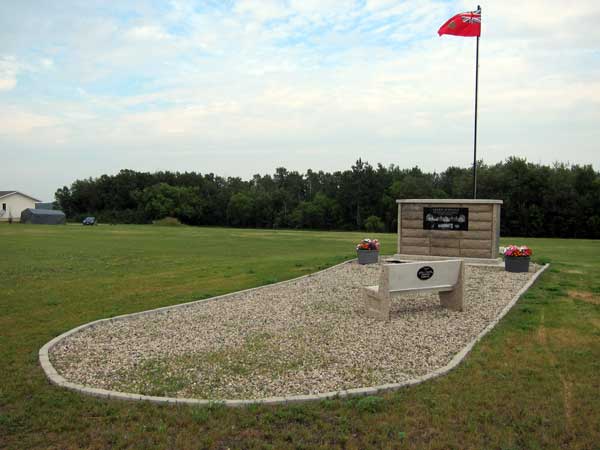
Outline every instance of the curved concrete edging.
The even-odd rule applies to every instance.
[[[425,375],[399,383],[393,383],[375,386],[328,392],[316,394],[252,399],[235,399],[213,400],[185,398],[149,396],[87,387],[79,384],[69,382],[56,371],[49,359],[49,351],[60,341],[66,337],[104,322],[120,320],[125,318],[145,315],[177,308],[187,307],[201,303],[223,300],[243,292],[250,292],[267,287],[261,286],[206,299],[179,304],[93,321],[70,330],[56,337],[44,345],[39,352],[39,358],[41,366],[51,383],[61,387],[88,395],[105,398],[127,400],[149,401],[154,403],[199,405],[220,404],[231,407],[238,407],[253,404],[281,404],[357,396],[371,395],[399,389],[403,387],[417,384],[444,375],[456,367],[468,354],[479,340],[492,330],[495,326],[510,310],[524,293],[536,282],[539,277],[551,264],[545,264],[516,294],[495,319],[490,323],[470,342],[460,351],[456,354],[448,364]],[[272,284],[268,286],[284,284],[313,276],[314,273]],[[353,259],[333,266],[317,273],[326,272],[355,260]]]

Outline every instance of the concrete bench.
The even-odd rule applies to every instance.
[[[464,266],[462,260],[417,262],[394,264],[383,264],[378,286],[363,287],[367,316],[381,320],[389,320],[392,295],[419,292],[438,292],[440,300],[442,306],[455,311],[463,311],[463,294]]]

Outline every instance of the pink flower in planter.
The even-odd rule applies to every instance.
[[[532,250],[526,246],[520,246],[512,245],[512,244],[505,248],[504,252],[504,256],[513,257],[527,257],[532,255]]]

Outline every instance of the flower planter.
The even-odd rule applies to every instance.
[[[371,250],[357,249],[358,263],[361,264],[369,264],[378,263],[379,257],[379,250]]]
[[[528,272],[529,270],[530,256],[505,256],[504,258],[505,266],[505,270],[509,272],[515,272],[513,273],[524,272]]]

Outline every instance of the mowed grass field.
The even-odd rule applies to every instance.
[[[244,408],[169,406],[101,400],[50,386],[38,364],[38,349],[54,336],[91,320],[193,300],[296,277],[354,257],[354,245],[366,233],[311,232],[141,226],[33,226],[0,224],[0,359],[0,448],[274,448],[454,448],[459,449],[600,448],[600,241],[533,239],[503,239],[503,243],[524,243],[534,248],[534,260],[552,263],[552,267],[458,368],[445,377],[382,396],[284,406],[255,406]],[[395,253],[395,234],[376,235],[382,241],[383,253]]]

